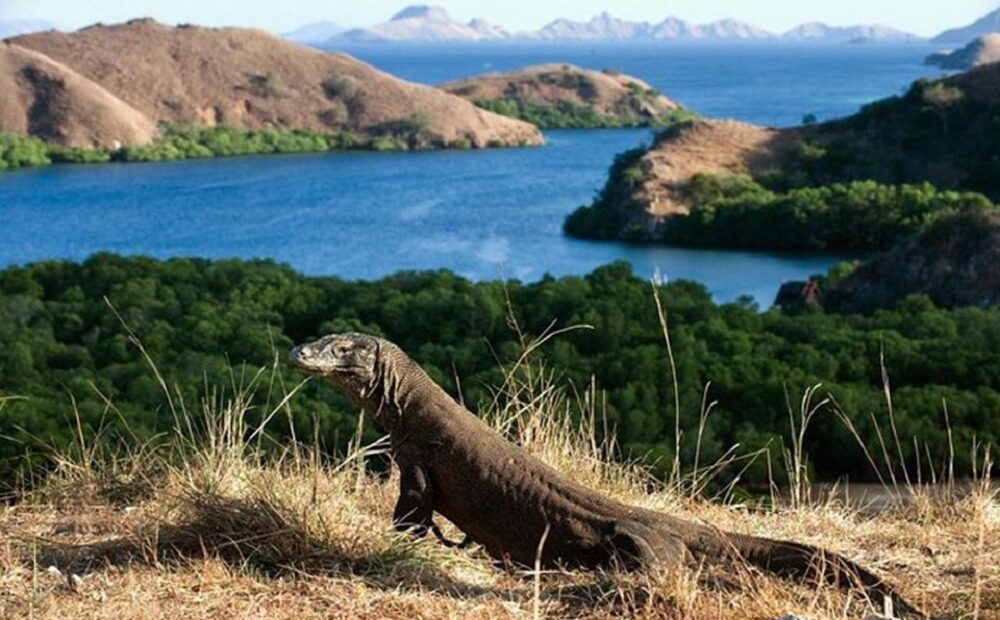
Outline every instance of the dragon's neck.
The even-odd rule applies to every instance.
[[[383,431],[390,433],[397,429],[407,419],[418,415],[424,409],[423,404],[430,401],[443,398],[451,400],[450,396],[438,387],[422,368],[401,351],[394,347],[386,347],[380,353],[374,378],[365,388],[364,400],[366,411]]]
[[[465,410],[446,392],[412,359],[396,347],[381,350],[374,380],[368,386],[365,410],[384,431],[391,433],[407,423],[422,424],[429,421],[420,419],[427,415],[441,416]]]

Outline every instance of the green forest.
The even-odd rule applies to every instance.
[[[673,455],[674,395],[668,358],[650,284],[623,263],[611,264],[584,277],[546,278],[534,283],[471,282],[446,271],[401,274],[366,283],[305,276],[269,261],[160,260],[99,254],[81,263],[51,261],[0,270],[0,470],[7,481],[32,455],[67,446],[74,436],[76,410],[87,436],[132,445],[170,431],[174,423],[160,386],[122,323],[140,340],[178,400],[197,410],[200,399],[236,384],[262,367],[276,374],[257,385],[255,416],[269,410],[302,378],[283,361],[290,346],[325,333],[356,330],[382,335],[401,345],[451,392],[473,407],[488,401],[522,347],[509,319],[511,311],[526,333],[541,334],[550,326],[591,325],[561,335],[540,348],[539,359],[567,389],[583,392],[594,377],[609,430],[617,433],[623,458],[643,458],[661,472]],[[737,443],[742,453],[769,445],[774,463],[788,434],[789,409],[796,410],[806,388],[822,383],[821,395],[831,394],[872,451],[890,432],[881,358],[889,378],[900,450],[913,474],[919,456],[924,475],[948,460],[945,406],[953,429],[958,473],[968,473],[972,443],[1000,440],[996,419],[1000,403],[1000,310],[936,308],[927,298],[914,297],[871,315],[835,315],[813,307],[798,313],[762,311],[748,300],[718,305],[701,285],[678,281],[658,288],[669,324],[679,386],[684,460],[691,461],[704,396],[715,402],[700,450],[701,462],[709,462]],[[356,427],[356,412],[330,387],[314,380],[292,399],[289,411],[275,417],[269,429],[277,443],[316,436],[328,451],[343,447]],[[872,479],[873,473],[857,443],[832,409],[822,410],[805,440],[816,478]],[[741,480],[751,483],[767,479],[767,461],[759,458]]]
[[[677,109],[666,115],[646,120],[633,112],[627,112],[620,115],[602,114],[590,106],[578,104],[568,100],[563,100],[554,105],[519,99],[476,99],[474,105],[492,112],[531,123],[543,129],[571,129],[620,128],[646,126],[663,127],[689,120],[695,116],[692,112],[682,109]]]
[[[885,185],[872,181],[858,181],[780,191],[769,189],[745,175],[696,175],[685,189],[691,213],[673,216],[658,236],[659,240],[677,246],[806,251],[876,252],[888,250],[945,217],[972,210],[985,210],[997,208],[990,200],[978,193],[939,190],[929,183],[913,185]],[[615,222],[609,214],[616,210],[608,202],[616,199],[617,189],[607,189],[593,206],[583,207],[570,216],[565,225],[567,232],[583,237],[604,238],[618,234],[628,237],[628,227]]]
[[[967,191],[941,190],[929,183],[889,185],[869,180],[787,189],[775,189],[781,184],[772,179],[763,182],[746,175],[718,175],[698,174],[683,189],[685,203],[692,205],[690,213],[674,215],[655,235],[657,240],[678,246],[797,251],[832,251],[873,252],[886,251],[944,218],[965,211],[994,209],[997,205],[981,194]],[[643,147],[618,154],[610,169],[608,181],[591,205],[578,208],[564,222],[567,233],[584,238],[648,240],[649,232],[644,228],[630,229],[626,208],[634,185],[643,178],[637,162],[646,152]]]
[[[996,155],[1000,146],[1000,102],[994,93],[997,66],[986,66],[942,80],[921,79],[913,83],[904,94],[880,100],[864,106],[857,114],[808,128],[804,145],[786,166],[782,181],[787,186],[814,186],[868,179],[890,184],[928,181],[942,189],[958,189],[978,192],[1000,201],[1000,159]]]
[[[242,155],[316,153],[356,149],[382,151],[416,150],[436,148],[468,149],[473,145],[464,138],[447,144],[427,129],[428,119],[417,114],[410,117],[372,128],[369,136],[364,138],[346,130],[330,133],[323,133],[300,129],[268,128],[248,130],[228,126],[162,125],[160,137],[148,146],[134,146],[113,150],[63,147],[40,139],[0,132],[0,171],[61,163],[154,162]]]

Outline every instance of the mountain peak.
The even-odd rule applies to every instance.
[[[405,8],[400,11],[393,16],[390,21],[397,21],[407,19],[420,19],[449,20],[450,18],[445,8],[434,5],[412,5]]]
[[[441,42],[493,40],[509,38],[509,33],[501,27],[489,23],[484,20],[473,20],[466,24],[452,19],[443,7],[432,5],[411,5],[394,15],[389,21],[363,28],[356,28],[331,38],[329,43],[335,45],[339,43],[386,43],[408,41]]]
[[[346,29],[333,22],[327,21],[321,21],[304,25],[290,32],[283,34],[282,37],[291,41],[304,44],[320,44],[345,31]]]
[[[934,43],[957,44],[965,44],[977,37],[994,32],[1000,32],[1000,9],[996,9],[980,18],[967,26],[946,30],[931,40]]]

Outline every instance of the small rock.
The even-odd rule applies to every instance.
[[[511,601],[503,601],[501,604],[507,611],[514,615],[520,615],[524,613],[520,606],[517,602]]]
[[[63,577],[62,573],[55,565],[49,565],[45,570],[46,574],[56,577]]]
[[[69,588],[75,592],[79,592],[79,588],[83,581],[82,577],[79,575],[74,573],[70,573],[68,577]]]

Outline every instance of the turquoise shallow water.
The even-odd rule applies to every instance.
[[[545,274],[582,274],[614,260],[628,260],[639,274],[703,281],[719,301],[750,295],[768,305],[781,281],[821,272],[840,257],[700,251],[586,242],[565,237],[560,230],[564,217],[600,189],[613,155],[650,138],[647,130],[549,132],[545,148],[402,154],[357,153],[237,158],[140,165],[61,166],[0,174],[0,266],[53,258],[81,259],[98,250],[157,256],[267,257],[288,263],[307,274],[373,279],[399,270],[447,268],[474,279],[507,277],[530,280]],[[792,124],[807,111],[826,118],[849,113],[866,100],[898,92],[925,69],[918,63],[925,50],[921,46],[808,48],[806,55],[789,46],[632,48],[626,47],[371,47],[350,52],[407,79],[434,83],[487,69],[501,69],[557,59],[598,67],[615,67],[635,74],[705,114],[776,124]]]

